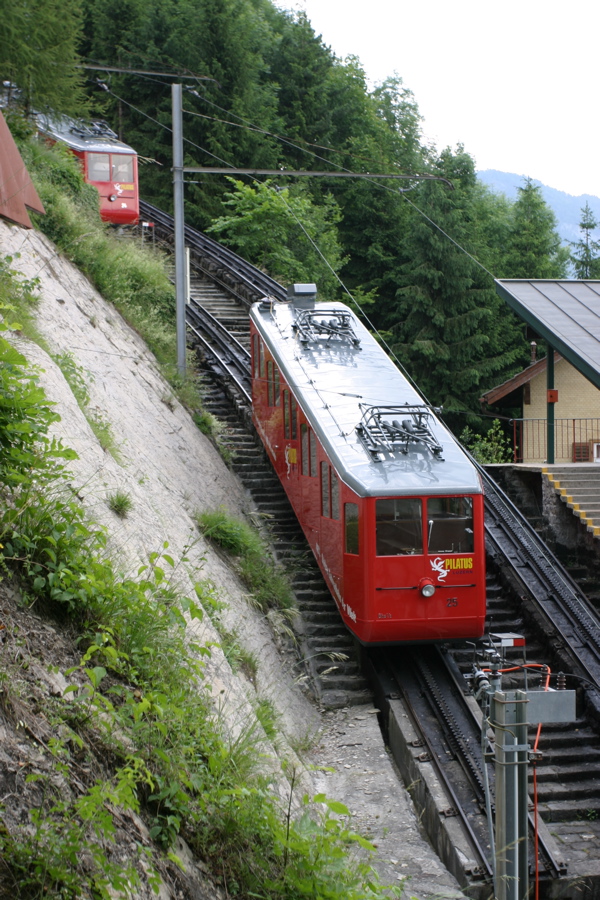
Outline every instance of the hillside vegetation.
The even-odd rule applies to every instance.
[[[388,896],[368,863],[369,842],[348,829],[345,806],[324,796],[297,793],[302,780],[292,756],[284,756],[277,772],[255,752],[276,729],[275,718],[264,703],[240,730],[232,732],[220,714],[206,674],[220,648],[210,646],[197,628],[207,610],[218,611],[222,605],[211,581],[200,574],[189,592],[181,592],[178,571],[191,568],[166,545],[147,553],[147,562],[132,574],[123,574],[123,552],[115,559],[110,531],[91,521],[70,473],[76,454],[57,437],[57,414],[41,387],[40,373],[29,359],[37,346],[52,354],[34,324],[38,281],[20,276],[18,256],[0,259],[0,602],[0,699],[1,761],[0,896],[15,899],[148,897],[160,889],[164,896],[264,898],[380,898]],[[67,255],[77,260],[141,331],[145,328],[169,368],[167,348],[172,342],[169,302],[170,289],[159,262],[128,242],[116,241],[94,220],[92,196],[71,162],[61,151],[30,149],[29,166],[48,213],[40,222]],[[70,356],[53,357],[73,391],[73,400],[92,428],[102,424],[86,396],[86,380]],[[131,514],[131,500],[111,494],[106,502],[117,522]],[[110,440],[110,425],[105,421],[96,439],[118,459],[120,446]],[[264,546],[254,540],[248,554],[266,554]],[[264,555],[263,572],[272,565]]]

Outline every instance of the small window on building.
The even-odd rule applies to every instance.
[[[329,476],[330,468],[327,462],[321,461],[321,515],[328,518],[332,517],[331,516],[330,478]]]
[[[473,516],[473,508],[472,497],[436,497],[427,499],[427,510],[428,552],[432,554],[443,553],[447,554],[472,553],[474,549]]]
[[[422,523],[422,509],[421,500],[414,498],[391,498],[376,500],[376,555],[381,556],[416,554],[423,554]]]
[[[358,505],[353,503],[344,503],[345,534],[345,552],[350,554],[359,555],[359,514]]]

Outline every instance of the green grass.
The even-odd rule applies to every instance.
[[[110,510],[116,514],[120,518],[126,518],[133,507],[133,502],[129,494],[120,490],[118,490],[113,493],[109,494],[107,498],[107,504]]]
[[[261,556],[264,551],[264,545],[258,533],[249,524],[238,518],[233,517],[223,507],[216,510],[202,512],[197,514],[196,520],[203,534],[220,547],[235,556],[247,558],[253,556]]]
[[[288,576],[282,568],[275,563],[267,547],[257,530],[242,520],[231,516],[223,507],[217,510],[205,511],[196,515],[197,524],[204,535],[212,542],[236,558],[237,570],[244,583],[251,592],[254,602],[264,612],[273,609],[293,610],[294,605],[292,592]]]

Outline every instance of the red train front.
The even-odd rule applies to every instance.
[[[451,435],[349,309],[341,304],[317,304],[310,298],[289,303],[262,301],[251,309],[253,372],[253,412],[255,424],[287,493],[347,627],[364,643],[375,644],[472,638],[483,635],[485,616],[485,570],[482,486],[477,472]]]
[[[86,123],[63,116],[46,116],[38,115],[38,131],[50,141],[64,143],[80,159],[85,180],[97,189],[100,197],[100,214],[103,221],[118,225],[136,225],[139,220],[138,162],[137,154],[131,147],[118,140],[117,135],[103,122]]]

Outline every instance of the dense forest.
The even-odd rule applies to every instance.
[[[283,282],[316,281],[321,298],[354,299],[432,403],[443,405],[453,427],[477,424],[478,396],[516,371],[529,359],[525,330],[496,294],[493,277],[561,277],[568,272],[570,253],[557,236],[555,220],[538,187],[526,179],[515,202],[493,193],[477,180],[474,161],[464,146],[438,149],[424,142],[417,101],[398,75],[370,90],[358,58],[338,59],[315,32],[304,14],[281,11],[269,0],[82,0],[18,0],[5,6],[0,28],[2,78],[21,87],[24,110],[48,106],[75,114],[103,116],[141,154],[141,195],[163,208],[171,209],[171,82],[179,79],[184,85],[185,165],[278,168],[436,176],[448,180],[396,180],[277,177],[271,180],[206,174],[187,178],[186,220],[205,229]],[[586,273],[593,255],[589,227],[571,259]],[[133,70],[125,73],[94,70],[85,65]]]

